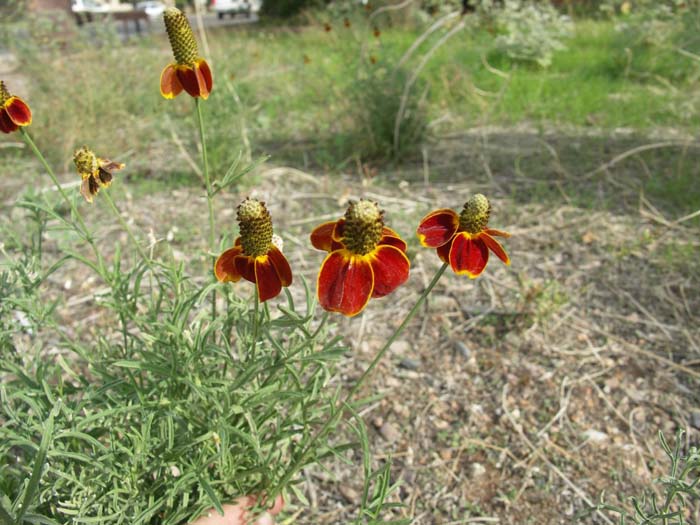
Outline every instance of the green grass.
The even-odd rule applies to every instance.
[[[396,92],[400,94],[406,74],[396,76],[398,85],[372,89],[368,78],[391,78],[392,67],[420,33],[412,28],[382,28],[381,38],[377,39],[357,20],[349,30],[338,24],[327,34],[319,24],[295,30],[266,26],[213,30],[208,34],[216,87],[204,106],[213,175],[219,178],[240,152],[244,133],[253,149],[252,155],[270,154],[273,162],[306,163],[335,171],[358,158],[387,158],[376,149],[387,148],[391,141],[375,141],[363,126],[383,136],[392,129]],[[689,134],[700,125],[700,63],[671,49],[657,50],[616,31],[612,22],[584,20],[576,23],[574,36],[567,41],[567,49],[556,53],[550,69],[514,62],[492,50],[493,36],[484,30],[470,30],[457,35],[432,56],[413,92],[427,121],[441,121],[430,129],[435,136],[476,126],[510,126],[524,123],[541,129],[594,127],[600,129],[632,128],[642,134],[667,126]],[[11,42],[21,61],[30,92],[21,94],[30,102],[36,118],[30,130],[54,164],[69,172],[72,151],[85,142],[102,155],[126,161],[131,175],[147,177],[144,192],[161,182],[183,181],[182,172],[189,170],[175,141],[179,140],[197,163],[196,134],[192,100],[183,95],[173,101],[163,101],[158,92],[159,73],[172,57],[164,34],[120,44],[108,30],[94,35],[83,34],[69,44],[39,47],[23,39]],[[684,213],[700,208],[700,197],[692,182],[692,155],[684,165],[662,152],[650,156],[664,162],[650,179],[642,177],[641,188]],[[594,168],[610,156],[603,141],[570,153],[572,165]],[[532,167],[528,175],[540,176],[546,185],[549,173],[541,171],[542,157],[515,159]],[[9,176],[16,162],[9,157],[17,153],[5,149],[0,176]],[[423,45],[406,67],[409,73],[438,36]],[[390,108],[377,119],[368,119],[365,107]],[[416,147],[402,151],[404,161],[419,155]],[[513,171],[515,164],[503,164],[504,170]]]

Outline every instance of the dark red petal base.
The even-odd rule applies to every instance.
[[[334,312],[339,312],[347,316],[354,316],[360,313],[371,298],[374,286],[374,277],[371,265],[364,257],[350,254],[347,250],[339,250],[329,254],[323,262],[317,279],[317,291],[320,304],[324,309]]]

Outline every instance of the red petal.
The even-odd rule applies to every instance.
[[[18,126],[12,121],[4,108],[0,108],[0,130],[4,133],[10,133],[17,130]]]
[[[201,76],[203,82],[203,86],[206,91],[206,94],[202,93],[202,98],[207,99],[212,89],[213,85],[213,80],[211,70],[208,64],[205,59],[199,59],[195,64],[196,70],[199,76]]]
[[[31,124],[32,116],[30,108],[23,100],[18,97],[12,96],[5,103],[5,108],[10,119],[18,126],[26,126]]]
[[[255,258],[240,253],[240,254],[235,257],[234,262],[236,269],[242,277],[249,281],[249,282],[256,283],[255,268]]]
[[[344,233],[345,219],[340,219],[336,222],[336,226],[332,234],[333,240],[338,242],[342,242],[344,237]]]
[[[374,286],[374,277],[370,263],[362,256],[353,255],[346,250],[339,250],[329,254],[323,262],[317,279],[317,290],[319,301],[322,307],[328,311],[339,312],[347,316],[353,316],[359,314],[364,308],[371,297]]]
[[[464,232],[460,232],[455,237],[453,241],[449,256],[450,265],[456,274],[465,274],[472,278],[478,277],[483,271],[488,261],[489,252],[487,247],[481,239],[477,238],[472,239],[468,233]]]
[[[178,78],[174,64],[170,64],[165,67],[161,74],[160,83],[160,91],[162,96],[167,99],[171,99],[177,96],[182,91],[183,87]]]
[[[203,80],[200,75],[197,74],[194,67],[183,65],[176,65],[175,69],[178,80],[184,89],[190,96],[195,97],[201,96],[202,89],[206,89],[203,85]]]
[[[403,240],[397,236],[389,235],[385,235],[379,240],[378,245],[386,245],[393,246],[406,253],[407,247],[407,243]]]
[[[421,244],[427,247],[436,248],[448,242],[455,234],[459,226],[459,217],[453,210],[447,209],[441,209],[432,212],[423,218],[417,230],[417,234]]]
[[[217,280],[224,282],[230,281],[231,282],[238,282],[241,278],[241,273],[238,271],[234,262],[235,257],[241,253],[241,247],[234,247],[222,253],[215,262],[215,267],[214,269]]]
[[[488,228],[484,230],[484,232],[491,236],[500,236],[505,238],[509,238],[511,236],[509,233],[500,230]]]
[[[267,254],[276,270],[282,286],[286,287],[291,285],[293,277],[290,266],[287,260],[280,250],[273,246]]]
[[[260,301],[263,302],[276,296],[281,292],[282,287],[282,283],[270,256],[261,256],[254,259],[255,280]]]
[[[400,235],[394,230],[386,226],[383,227],[382,235],[385,236],[390,236],[400,238]]]
[[[510,265],[510,260],[507,254],[499,242],[489,235],[485,233],[481,233],[479,237],[490,250],[500,259],[507,265]]]
[[[410,262],[404,253],[400,249],[393,246],[383,245],[385,246],[378,246],[373,253],[370,261],[374,276],[374,290],[372,296],[376,298],[384,296],[392,292],[409,278]]]
[[[445,263],[449,263],[449,256],[450,250],[452,246],[452,242],[449,242],[437,248],[436,251],[440,259]]]
[[[317,249],[332,252],[333,234],[337,221],[332,222],[327,222],[320,225],[313,230],[310,236],[312,245]]]

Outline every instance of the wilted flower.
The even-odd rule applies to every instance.
[[[31,124],[32,118],[31,111],[29,107],[21,98],[11,95],[4,82],[0,80],[0,130],[4,133],[10,133],[17,130],[21,126],[27,126]]]
[[[264,203],[247,197],[238,207],[237,213],[240,235],[235,241],[234,246],[221,254],[216,261],[214,270],[217,280],[224,282],[238,282],[242,277],[256,285],[259,301],[265,301],[278,295],[283,287],[289,286],[292,282],[292,274],[289,264],[281,250],[281,240],[273,234],[271,217]]]
[[[337,221],[321,224],[311,233],[311,242],[315,248],[329,252],[322,264],[318,276],[317,291],[320,304],[324,309],[350,316],[359,314],[371,298],[378,298],[389,294],[406,281],[409,275],[410,263],[405,254],[406,244],[396,232],[383,224],[383,213],[374,202],[362,199],[358,202],[351,201],[343,218]]]
[[[80,190],[81,195],[89,202],[93,202],[93,198],[98,192],[101,187],[107,187],[111,184],[113,177],[111,172],[124,168],[125,164],[113,162],[96,156],[86,145],[74,152],[74,161],[78,174],[82,177],[82,182]]]
[[[511,262],[503,248],[493,236],[510,237],[508,233],[498,230],[487,228],[491,207],[487,198],[481,194],[475,194],[465,204],[463,210],[459,215],[451,209],[440,209],[432,212],[422,219],[416,232],[422,245],[428,247],[437,249],[437,254],[443,262],[449,263],[455,273],[467,275],[471,278],[477,278],[486,267],[490,250],[508,266]]]
[[[176,97],[183,89],[191,96],[207,99],[212,89],[213,83],[212,74],[208,64],[204,58],[199,57],[197,43],[187,17],[178,9],[174,7],[167,7],[163,14],[166,29],[173,53],[176,62],[166,66],[161,75],[160,88],[162,96],[168,99]]]

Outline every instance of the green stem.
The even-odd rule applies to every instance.
[[[206,188],[206,193],[208,210],[209,228],[209,244],[208,248],[210,252],[214,252],[216,248],[215,243],[215,227],[213,203],[213,195],[209,170],[208,157],[204,129],[204,125],[201,107],[200,98],[196,96],[195,102],[202,153],[203,170]],[[212,291],[212,320],[216,318],[216,291]],[[216,261],[212,258],[212,264]]]
[[[340,406],[347,405],[380,361],[392,344],[413,318],[417,312],[448,267],[448,263],[444,263],[435,275],[428,286],[423,292],[415,304],[398,327],[385,343],[349,392]],[[343,412],[342,408],[330,417],[319,431],[315,435],[291,467],[285,472],[278,485],[278,489],[272,492],[270,498],[274,498],[279,489],[287,484],[291,478],[302,466],[318,441],[325,436],[327,431],[333,427],[342,416]]]
[[[73,215],[78,221],[80,229],[76,228],[76,230],[90,245],[97,259],[98,265],[101,274],[104,278],[104,267],[102,258],[100,253],[74,201],[70,199],[58,180],[53,170],[25,128],[20,127],[20,132],[24,140],[33,152],[44,168],[54,184],[63,199],[69,207]]]
[[[215,228],[213,204],[213,196],[210,177],[207,150],[204,129],[204,125],[200,101],[201,100],[197,97],[195,101],[202,152],[203,171],[204,175],[207,195],[207,199],[209,219],[209,248],[211,251],[215,250]]]
[[[92,241],[84,221],[74,202],[70,199],[61,185],[52,169],[41,152],[38,148],[33,140],[26,130],[22,127],[20,127],[20,132],[27,144],[44,167],[46,171],[62,197],[69,207],[79,222],[82,229],[82,233],[88,241]]]
[[[103,191],[102,193],[110,206],[113,213],[125,231],[141,257],[150,270],[154,273],[154,270],[150,259],[146,254],[136,238],[133,234],[130,228],[122,216],[108,191]]]
[[[258,291],[256,285],[254,295],[254,308],[253,329],[253,333],[250,356],[254,361],[256,352],[259,327],[259,304],[260,304]]]

